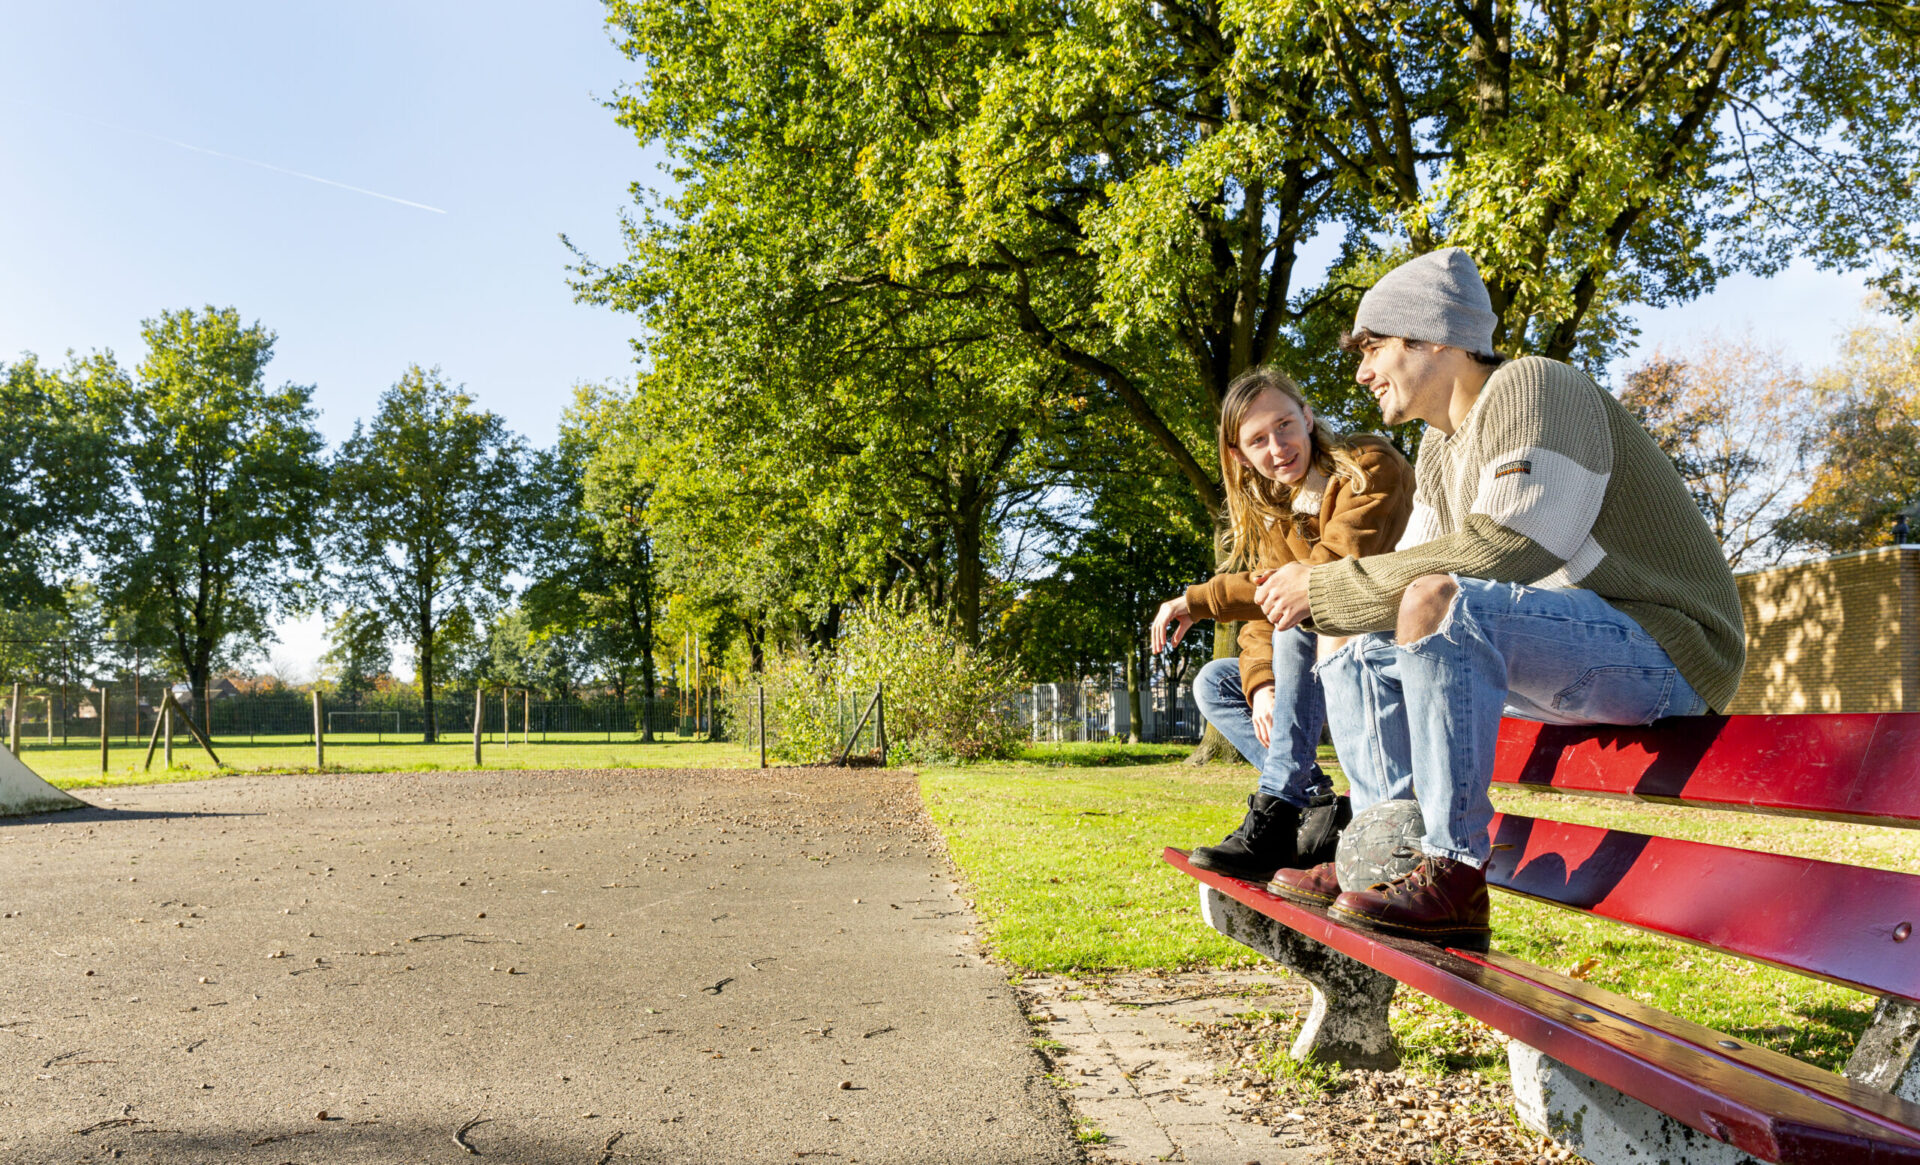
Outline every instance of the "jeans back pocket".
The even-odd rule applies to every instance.
[[[1552,708],[1571,719],[1598,724],[1635,725],[1646,724],[1663,715],[1672,692],[1677,674],[1675,668],[1647,668],[1615,665],[1590,668],[1574,683],[1553,697]]]

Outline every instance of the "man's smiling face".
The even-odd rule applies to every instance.
[[[1397,425],[1416,419],[1432,423],[1446,420],[1453,387],[1443,349],[1437,345],[1406,341],[1396,337],[1369,337],[1361,344],[1361,362],[1355,379],[1374,395],[1386,425]]]

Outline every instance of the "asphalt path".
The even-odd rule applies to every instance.
[[[1005,976],[975,953],[968,912],[907,774],[792,769],[755,772],[446,773],[255,777],[88,792],[95,809],[0,820],[0,1162],[403,1162],[1070,1162],[1082,1157]]]

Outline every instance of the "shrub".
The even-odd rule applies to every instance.
[[[925,613],[888,605],[875,605],[852,613],[834,650],[817,658],[800,651],[769,654],[761,681],[766,690],[770,754],[781,760],[817,764],[834,758],[877,685],[885,686],[885,719],[891,759],[914,761],[1008,757],[1015,754],[1022,740],[1021,727],[1000,712],[1016,687],[1010,666],[968,647],[949,629]],[[757,718],[755,689],[747,685],[731,695],[729,718],[750,738]]]

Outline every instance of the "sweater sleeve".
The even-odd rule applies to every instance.
[[[1572,586],[1604,556],[1590,536],[1610,479],[1613,443],[1597,385],[1576,370],[1553,362],[1527,360],[1490,382],[1460,438],[1463,463],[1449,476],[1462,489],[1473,489],[1472,498],[1442,499],[1430,509],[1466,515],[1457,528],[1393,553],[1314,566],[1308,580],[1313,629],[1338,636],[1394,628],[1403,591],[1417,578],[1433,574],[1454,574],[1497,581]]]
[[[1196,620],[1209,619],[1224,621],[1257,620],[1264,619],[1264,613],[1254,601],[1256,587],[1251,573],[1239,572],[1218,575],[1204,583],[1189,587],[1186,592],[1191,617]]]
[[[1241,687],[1251,705],[1251,698],[1260,688],[1274,684],[1273,647],[1273,626],[1262,616],[1243,622],[1238,635]]]

